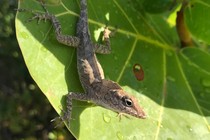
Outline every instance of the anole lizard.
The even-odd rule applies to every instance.
[[[67,109],[64,113],[60,118],[64,121],[71,119],[72,105],[72,100],[90,101],[98,105],[119,113],[120,114],[127,114],[131,115],[135,117],[144,119],[146,116],[142,108],[138,104],[138,102],[136,98],[127,94],[116,82],[109,80],[104,79],[104,75],[103,70],[101,66],[96,57],[95,52],[105,54],[107,54],[111,52],[109,36],[110,32],[106,27],[104,33],[104,39],[105,45],[98,44],[94,44],[91,40],[90,34],[88,28],[87,5],[87,0],[81,0],[80,3],[81,8],[79,20],[77,24],[77,29],[76,36],[63,35],[61,31],[61,26],[58,20],[54,15],[50,14],[42,2],[42,5],[46,12],[44,13],[37,13],[33,12],[34,16],[30,20],[38,19],[38,21],[43,20],[50,20],[52,23],[55,30],[57,40],[61,43],[68,46],[72,46],[77,48],[77,67],[80,81],[84,89],[85,93],[68,92],[67,97],[66,101],[67,105]],[[18,11],[24,11],[24,9],[18,9]]]

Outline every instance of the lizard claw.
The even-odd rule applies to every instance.
[[[26,21],[26,22],[30,22],[36,19],[38,20],[37,23],[38,21],[38,25],[42,19],[43,20],[46,22],[46,21],[51,19],[53,15],[49,14],[48,10],[46,9],[45,5],[42,1],[40,2],[45,11],[45,13],[38,12],[28,9],[21,9],[23,8],[17,9],[13,9],[19,12],[25,12],[33,14],[34,16],[30,18],[27,20]]]
[[[104,36],[103,34],[104,39],[108,39],[111,33],[111,31],[109,30],[107,26],[106,26],[104,30]]]
[[[53,122],[59,120],[60,122],[57,124],[56,124],[54,128],[60,127],[61,125],[62,123],[63,125],[63,121],[60,121],[62,119],[59,117],[57,117],[53,119],[49,122]]]
[[[126,114],[121,112],[122,113],[118,113],[117,116],[118,118],[119,116],[119,121],[121,121],[122,117],[123,116],[124,116],[129,119],[131,118]]]
[[[67,117],[64,115],[62,116],[60,116],[55,118],[50,121],[50,122],[54,122],[58,120],[59,121],[55,126],[55,128],[60,127],[64,122],[68,121],[68,126],[70,126],[70,121],[72,118]],[[74,119],[73,118],[73,120],[74,120]]]
[[[115,31],[110,31],[108,28],[108,26],[105,26],[104,31],[103,40],[109,39],[109,37],[113,37],[116,32],[117,32],[118,28],[117,26],[114,30]]]
[[[68,126],[70,126],[70,120],[72,119],[69,114],[68,112],[63,111],[63,109],[61,109],[61,111],[63,115],[55,118],[50,121],[51,122],[57,121],[58,120],[59,121],[57,125],[54,127],[57,128],[58,126],[62,126],[60,125],[62,124],[67,121],[68,121]],[[74,120],[74,119],[73,118],[73,120]]]

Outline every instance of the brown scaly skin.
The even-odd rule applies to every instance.
[[[105,45],[97,44],[93,44],[90,38],[91,38],[88,29],[87,4],[86,0],[81,0],[81,9],[80,16],[79,20],[77,24],[77,32],[76,36],[63,35],[61,31],[61,26],[59,22],[56,17],[48,12],[46,8],[43,3],[42,5],[46,12],[46,13],[42,14],[34,13],[35,16],[29,20],[37,19],[39,20],[50,20],[52,23],[55,30],[57,40],[61,43],[70,46],[77,47],[77,67],[81,83],[84,89],[85,93],[81,93],[69,92],[67,95],[67,109],[64,113],[64,115],[60,117],[63,121],[68,121],[71,119],[72,105],[72,100],[90,101],[96,104],[119,113],[120,114],[128,114],[135,117],[144,119],[146,116],[142,108],[140,107],[136,98],[126,93],[117,83],[110,80],[104,79],[104,75],[103,70],[101,66],[96,57],[95,52],[100,53],[107,54],[111,52],[109,36],[110,32],[106,27],[104,33],[104,39]],[[18,11],[25,11],[22,9],[18,9]]]

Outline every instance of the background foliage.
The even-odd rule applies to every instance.
[[[17,0],[0,0],[0,74],[0,138],[2,140],[18,140],[22,139],[29,140],[43,139],[41,140],[54,139],[74,139],[69,132],[64,128],[59,128],[55,129],[53,124],[50,123],[50,120],[58,115],[51,106],[45,96],[41,92],[37,86],[32,79],[27,69],[21,53],[16,39],[14,21],[16,11],[13,10],[17,7]]]

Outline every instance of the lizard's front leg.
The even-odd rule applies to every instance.
[[[71,115],[72,111],[72,101],[73,99],[83,101],[88,101],[90,100],[90,96],[89,98],[88,94],[82,93],[69,92],[66,96],[67,96],[66,105],[66,112],[65,110],[63,116],[62,116],[59,118],[63,121],[68,121],[69,124],[68,125],[70,124]]]

